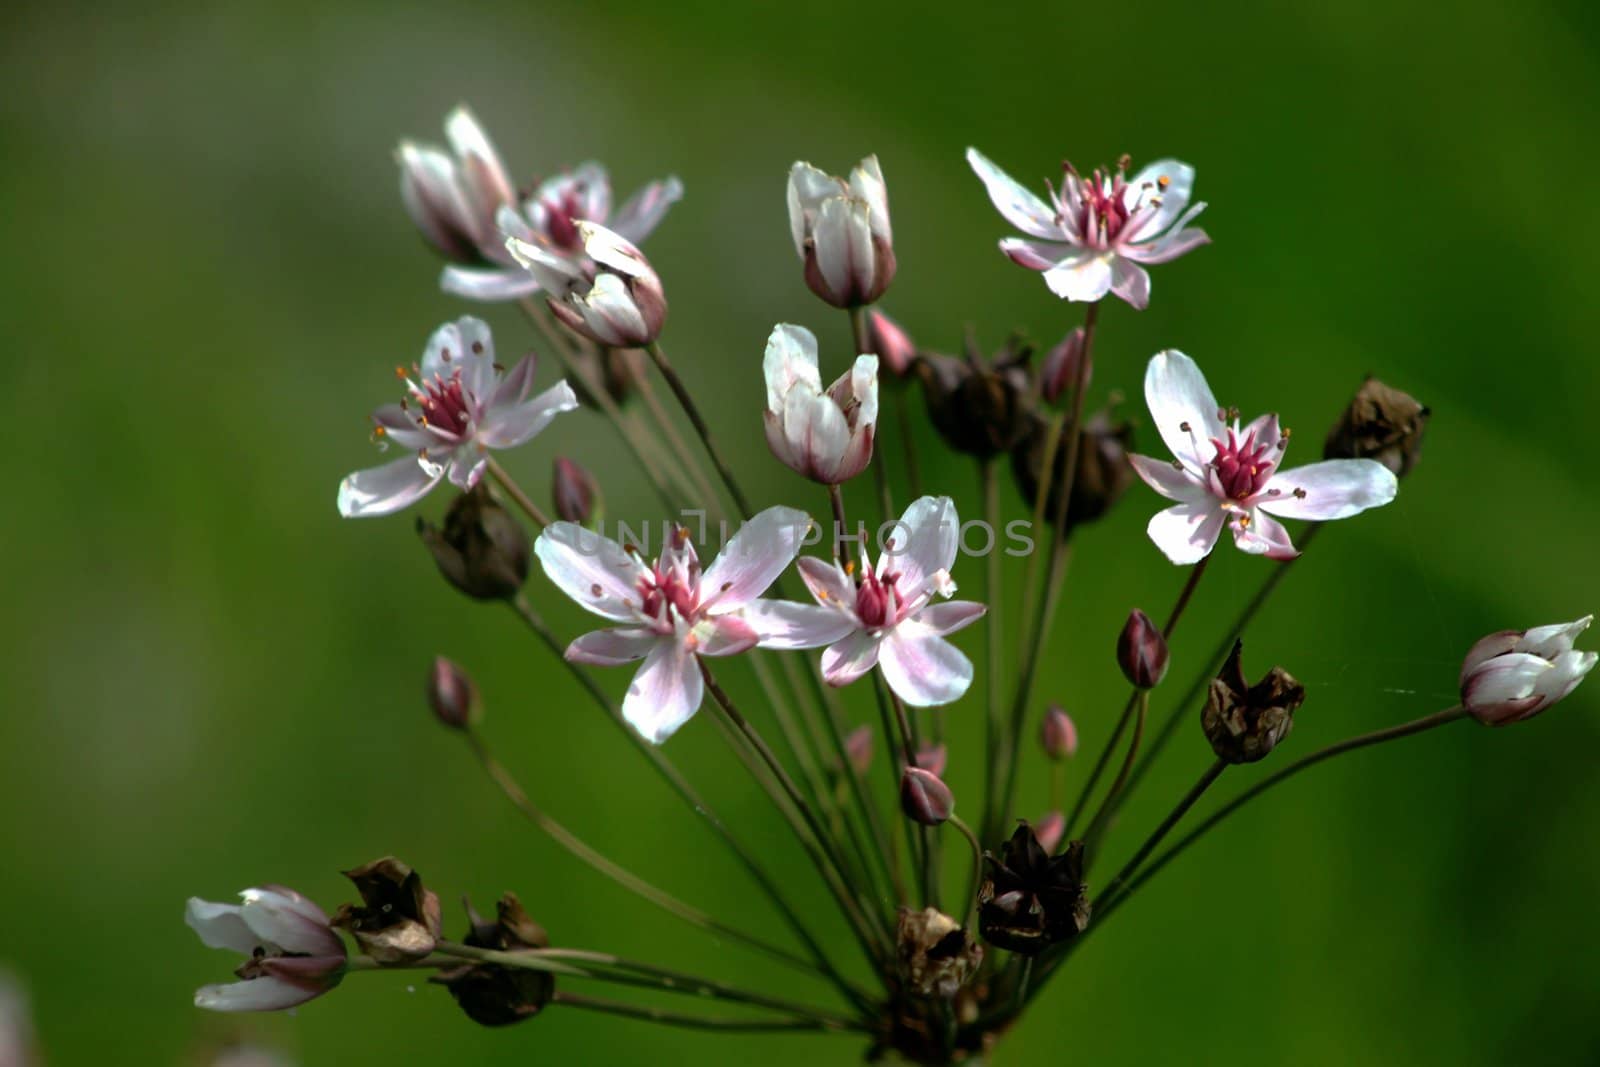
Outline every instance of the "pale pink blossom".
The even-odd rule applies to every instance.
[[[408,393],[401,402],[380,407],[373,415],[375,437],[383,448],[392,445],[407,454],[387,464],[351,474],[340,483],[337,505],[344,517],[364,517],[390,514],[420,499],[446,478],[461,489],[471,488],[481,478],[490,451],[517,447],[542,431],[557,414],[577,408],[576,395],[564,380],[536,395],[531,395],[537,363],[531,352],[504,375],[496,365],[489,327],[477,318],[465,317],[436,329],[419,364],[409,373],[398,371]]]
[[[1111,291],[1137,309],[1148,304],[1150,280],[1142,265],[1165,263],[1209,242],[1205,232],[1188,224],[1204,209],[1205,203],[1190,204],[1195,169],[1177,160],[1163,159],[1144,167],[1130,181],[1125,178],[1126,158],[1109,174],[1096,170],[1086,178],[1066,163],[1060,189],[1047,185],[1049,204],[1025,188],[974,148],[968,148],[967,158],[1002,216],[1033,240],[1011,237],[1000,240],[1000,249],[1017,264],[1042,272],[1051,291],[1066,300],[1095,302]]]
[[[821,383],[815,335],[803,327],[780,324],[770,334],[763,359],[768,404],[764,417],[768,443],[777,458],[799,474],[825,485],[839,485],[858,475],[871,460],[878,410],[878,358],[873,355],[858,355],[852,368],[824,391]]]
[[[974,676],[971,661],[944,637],[971,624],[987,610],[979,603],[947,600],[956,590],[949,573],[959,549],[959,521],[950,498],[925,496],[912,503],[895,526],[874,569],[864,561],[860,570],[810,556],[799,561],[800,573],[819,604],[833,613],[837,634],[830,635],[821,662],[825,681],[834,686],[848,685],[878,665],[888,685],[908,704],[921,707],[948,704],[966,692]],[[827,628],[818,624],[813,635],[826,634]]]
[[[195,993],[195,1006],[217,1011],[268,1011],[295,1007],[335,987],[343,975],[347,951],[342,939],[332,930],[329,918],[317,905],[295,891],[281,886],[264,886],[243,890],[241,905],[218,904],[190,897],[185,914],[186,922],[208,947],[231,950],[244,958],[236,973],[242,981],[202,987]]]
[[[874,303],[892,282],[896,268],[885,183],[876,155],[865,157],[852,171],[848,180],[834,177],[804,161],[793,163],[788,181],[787,198],[793,242],[804,265],[805,281],[815,294],[834,307],[851,308]]]
[[[1151,358],[1145,378],[1146,399],[1155,427],[1175,458],[1168,462],[1136,454],[1129,457],[1139,475],[1161,495],[1178,503],[1152,517],[1146,532],[1174,564],[1193,564],[1210,553],[1226,525],[1240,550],[1282,560],[1298,556],[1286,528],[1273,517],[1317,521],[1343,518],[1392,501],[1398,484],[1390,469],[1371,459],[1331,459],[1284,471],[1277,470],[1290,439],[1273,414],[1261,416],[1241,429],[1236,416],[1229,426],[1197,364],[1182,352],[1167,350]]]
[[[1460,677],[1462,703],[1478,722],[1498,726],[1530,719],[1570,694],[1597,662],[1597,652],[1574,650],[1575,639],[1594,621],[1591,614],[1573,622],[1491,634],[1477,642],[1464,659]]]
[[[658,338],[666,316],[667,306],[659,277],[636,246],[613,231],[590,222],[580,222],[577,228],[584,256],[575,259],[511,236],[505,245],[515,260],[537,279],[552,312],[571,329],[605,347],[643,347]]]
[[[566,650],[567,659],[605,667],[643,660],[621,706],[624,717],[645,739],[660,745],[697,712],[704,692],[698,656],[730,656],[761,645],[778,648],[813,648],[830,638],[832,617],[815,606],[759,599],[794,559],[812,523],[802,511],[773,506],[747,521],[703,572],[686,530],[677,529],[653,564],[648,564],[634,551],[570,522],[553,522],[537,539],[534,549],[547,575],[562,591],[592,613],[621,625],[580,635]]]

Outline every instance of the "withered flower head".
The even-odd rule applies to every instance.
[[[1033,348],[1014,335],[993,358],[984,358],[969,335],[965,360],[934,353],[921,353],[912,366],[923,387],[930,417],[939,434],[951,448],[982,459],[1012,450],[1028,431],[1033,402],[1032,380],[1027,366]]]
[[[465,594],[476,599],[495,600],[514,596],[524,583],[529,569],[530,549],[527,534],[513,516],[492,500],[486,483],[481,481],[473,489],[460,493],[447,512],[442,530],[419,518],[416,529],[445,579]]]
[[[983,958],[983,948],[954,919],[931,907],[918,911],[902,907],[899,911],[897,947],[903,981],[909,991],[918,996],[952,998],[976,971]]]
[[[1398,477],[1403,477],[1413,469],[1419,458],[1423,436],[1431,411],[1412,396],[1369,376],[1328,434],[1324,449],[1324,458],[1372,458],[1387,467]]]
[[[1126,456],[1134,440],[1130,423],[1114,416],[1107,409],[1086,417],[1081,431],[1075,475],[1065,520],[1068,530],[1103,517],[1133,483],[1134,472]],[[1029,415],[1025,434],[1011,453],[1012,473],[1026,501],[1035,500],[1045,461],[1044,452],[1048,437],[1049,419],[1036,412]],[[1045,514],[1049,522],[1058,514],[1067,461],[1065,441],[1058,439],[1052,460],[1052,474]]]
[[[547,972],[483,963],[470,963],[442,972],[429,981],[446,986],[463,1011],[474,1021],[485,1026],[501,1026],[519,1022],[537,1015],[550,1000],[554,991],[554,976]],[[549,942],[544,929],[527,915],[516,895],[508,892],[498,901],[496,921],[485,921],[467,902],[466,906],[471,929],[463,941],[472,946],[510,952],[546,948]]]
[[[1002,848],[1000,858],[986,852],[987,873],[978,891],[978,923],[981,936],[995,946],[1031,956],[1051,945],[1074,937],[1088,927],[1090,904],[1083,878],[1083,842],[1072,841],[1062,855],[1052,857],[1041,845],[1030,826],[1024,822]]]
[[[441,933],[440,905],[436,895],[425,888],[419,875],[408,866],[394,857],[385,857],[342,873],[354,883],[363,900],[363,905],[342,904],[331,925],[349,930],[365,952],[380,964],[402,963],[425,957],[434,950]]]
[[[1304,702],[1304,687],[1280,667],[1274,667],[1253,687],[1246,682],[1241,665],[1242,642],[1237,641],[1220,674],[1211,683],[1201,719],[1204,731],[1218,757],[1230,763],[1250,763],[1264,758],[1292,729],[1294,711]]]

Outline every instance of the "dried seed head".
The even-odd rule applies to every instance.
[[[465,670],[446,657],[438,656],[434,661],[428,677],[427,696],[436,717],[443,725],[455,729],[468,729],[476,723],[481,715],[481,704],[477,688]]]
[[[1081,431],[1076,467],[1066,517],[1067,530],[1102,517],[1119,501],[1133,483],[1135,475],[1127,457],[1133,434],[1130,424],[1103,410],[1086,417]],[[1028,503],[1035,501],[1045,464],[1045,450],[1049,442],[1049,420],[1037,411],[1029,416],[1027,431],[1011,453],[1012,473],[1019,489]],[[1067,450],[1059,435],[1051,459],[1051,480],[1044,514],[1052,523],[1058,511],[1066,474]]]
[[[924,825],[933,826],[939,825],[948,820],[953,811],[954,797],[947,785],[933,772],[917,767],[908,767],[903,770],[900,788],[901,807],[907,818]]]
[[[363,905],[342,904],[332,921],[333,926],[348,929],[366,953],[380,964],[395,964],[419,959],[433,952],[441,933],[440,905],[436,895],[425,888],[419,875],[407,865],[393,857],[385,857],[342,873],[355,885],[363,900]]]
[[[1292,729],[1294,712],[1304,702],[1304,687],[1280,667],[1275,667],[1253,686],[1245,681],[1241,665],[1242,642],[1237,642],[1218,677],[1211,682],[1202,715],[1202,727],[1217,756],[1230,763],[1250,763],[1264,758]]]
[[[1328,434],[1324,450],[1324,458],[1370,458],[1382,463],[1398,477],[1403,477],[1413,469],[1419,459],[1423,436],[1431,411],[1413,397],[1369,376]]]
[[[1073,841],[1060,856],[1051,856],[1028,825],[1023,822],[1002,848],[1000,857],[985,853],[987,872],[978,892],[978,923],[981,936],[998,947],[1032,956],[1052,945],[1076,936],[1088,926],[1090,905],[1083,877],[1083,842]]]
[[[513,516],[492,500],[485,482],[481,481],[477,486],[458,495],[446,515],[442,530],[419,518],[416,529],[445,579],[462,592],[475,599],[492,600],[513,597],[520,589],[529,573],[530,549],[527,534]]]
[[[955,920],[931,907],[918,911],[901,907],[897,930],[897,950],[902,977],[907,988],[917,996],[951,999],[976,971],[983,958],[983,948]]]
[[[1117,641],[1117,660],[1124,674],[1132,685],[1139,689],[1152,689],[1162,681],[1168,668],[1169,656],[1167,644],[1162,633],[1142,611],[1135,609],[1130,615]]]
[[[1032,385],[1027,365],[1032,349],[1015,336],[992,360],[971,352],[966,360],[932,353],[920,354],[912,368],[922,383],[931,420],[941,437],[953,449],[982,459],[1010,451],[1027,432],[1033,403]]]
[[[428,980],[447,987],[455,1001],[473,1021],[485,1026],[509,1025],[533,1017],[549,1002],[554,992],[554,977],[547,972],[483,963],[469,963],[440,973]],[[517,952],[548,947],[546,932],[527,915],[515,894],[507,892],[498,902],[496,921],[486,921],[466,902],[470,928],[464,940],[467,945],[507,952]]]

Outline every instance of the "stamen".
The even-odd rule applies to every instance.
[[[1296,487],[1293,491],[1293,495],[1298,499],[1306,499],[1308,495],[1306,490],[1302,487]]]
[[[473,341],[471,347],[473,354],[481,354],[483,351],[483,344],[479,341]]]
[[[1163,174],[1157,178],[1157,184],[1161,190],[1165,191],[1170,184],[1171,180],[1169,176]]]

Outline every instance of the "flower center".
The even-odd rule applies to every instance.
[[[559,195],[545,200],[544,205],[548,213],[546,232],[549,239],[557,248],[569,252],[581,251],[582,243],[577,223],[585,218],[578,192],[578,186],[574,183],[563,190]]]
[[[648,617],[670,622],[673,614],[686,620],[692,620],[700,609],[700,574],[698,564],[677,553],[665,554],[657,561],[650,574],[640,580],[641,612]]]
[[[856,612],[863,626],[868,629],[879,629],[894,622],[900,600],[896,585],[899,574],[888,572],[881,577],[866,569],[857,588]]]
[[[420,419],[423,424],[460,436],[466,436],[472,420],[472,408],[462,386],[460,369],[455,369],[447,380],[437,373],[432,380],[424,381],[420,388],[414,388],[413,396],[421,410]]]
[[[1069,162],[1064,164],[1065,173],[1061,198],[1063,222],[1074,224],[1086,243],[1093,247],[1104,248],[1114,245],[1131,219],[1145,208],[1159,206],[1161,194],[1169,182],[1164,176],[1155,183],[1147,183],[1137,188],[1128,184],[1125,176],[1128,160],[1126,156],[1110,174],[1097,168],[1089,177],[1080,176]]]
[[[1226,442],[1215,438],[1210,441],[1217,451],[1210,464],[1225,496],[1238,501],[1247,501],[1261,492],[1275,469],[1278,460],[1266,443],[1257,444],[1254,431],[1240,441],[1230,428]]]

